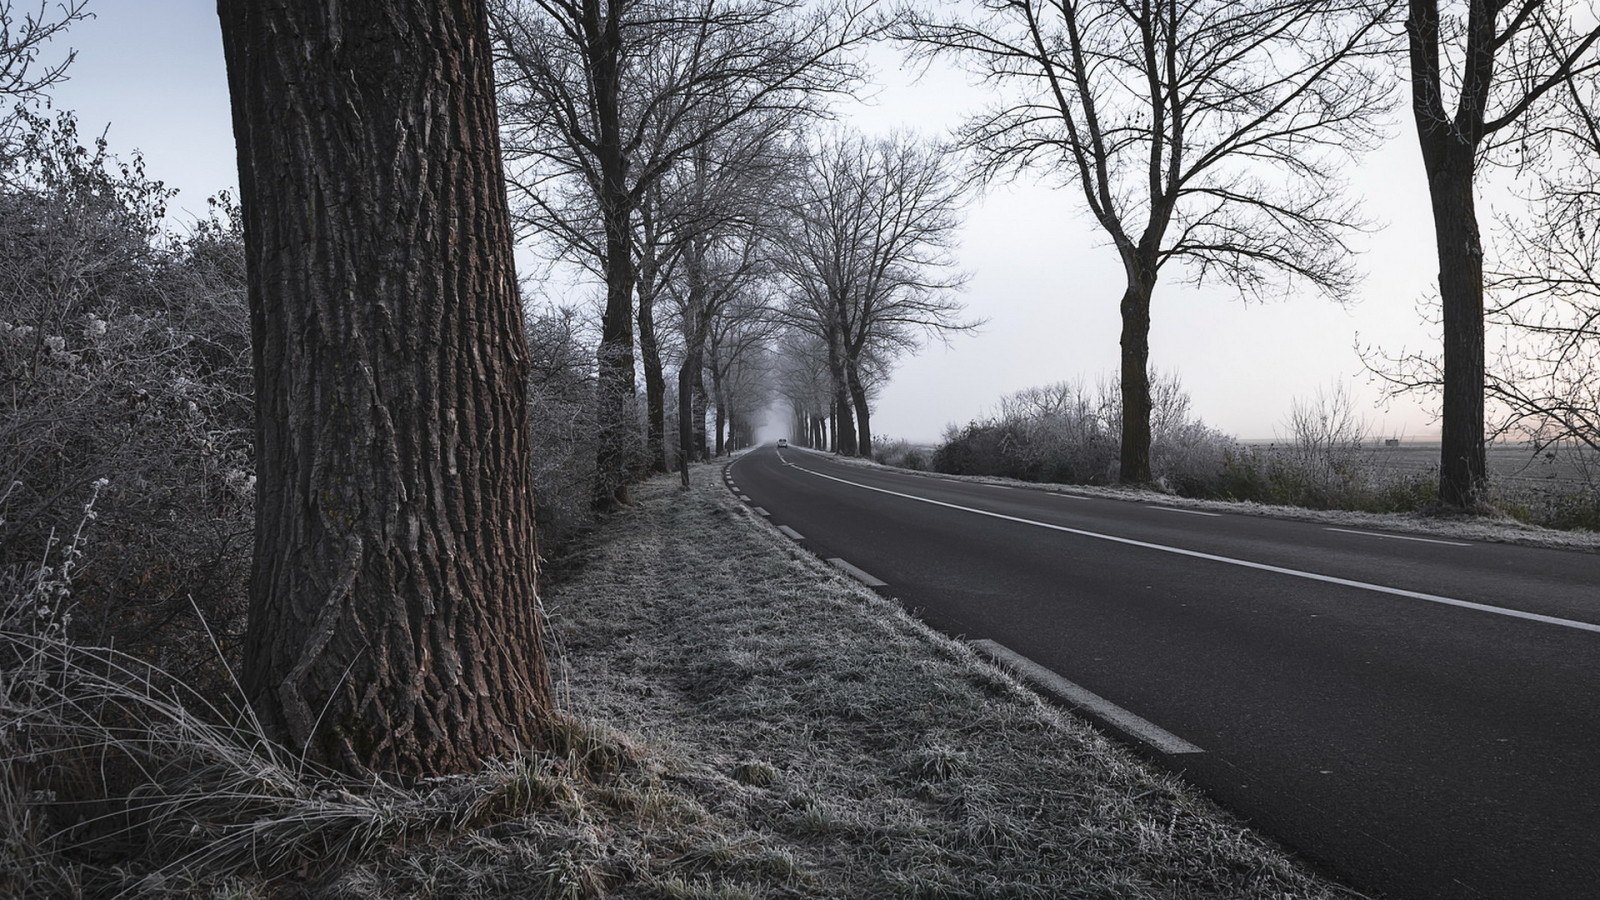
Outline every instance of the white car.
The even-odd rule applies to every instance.
[[[789,444],[786,438],[779,438],[777,442],[777,448],[787,448]]]

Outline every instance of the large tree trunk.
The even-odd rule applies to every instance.
[[[857,435],[857,451],[863,458],[872,458],[872,436],[870,424],[870,412],[866,390],[854,364],[847,366],[847,378],[849,391],[855,412]]]
[[[1121,303],[1121,365],[1120,386],[1122,401],[1122,422],[1119,481],[1124,484],[1147,484],[1152,480],[1151,465],[1151,418],[1152,406],[1149,382],[1149,335],[1151,319],[1151,297],[1155,280],[1131,277]]]
[[[474,0],[379,0],[331,7],[319,0],[222,0],[219,4],[233,108],[245,226],[257,404],[256,538],[243,686],[267,732],[312,761],[352,772],[396,776],[434,776],[476,770],[484,760],[528,748],[552,705],[538,597],[526,391],[528,362],[500,161],[491,55],[483,4]]]

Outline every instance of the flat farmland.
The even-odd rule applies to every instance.
[[[1593,453],[1585,453],[1566,447],[1536,453],[1531,444],[1491,444],[1487,450],[1487,466],[1492,482],[1502,488],[1525,489],[1567,489],[1600,480],[1600,461]],[[1378,446],[1364,452],[1368,464],[1377,478],[1402,477],[1437,471],[1441,447],[1438,442],[1407,442],[1396,447]]]

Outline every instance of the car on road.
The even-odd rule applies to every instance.
[[[779,438],[777,441],[777,448],[786,448],[789,446],[788,442],[786,438]]]

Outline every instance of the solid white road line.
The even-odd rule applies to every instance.
[[[812,475],[862,489],[989,517],[1105,541],[1320,582],[1499,615],[1600,634],[1600,625],[1413,591],[1201,552],[1027,519],[926,498],[850,481],[798,466],[800,470]]]
[[[1189,509],[1167,507],[1163,506],[1150,506],[1149,509],[1210,517],[1221,517],[1220,513],[1209,512]]]
[[[1437,539],[1391,534],[1380,533],[1332,527],[1328,527],[1323,530],[1348,534],[1368,536],[1385,539],[1393,539],[1456,546],[1474,546],[1469,543]]]
[[[864,571],[840,558],[830,558],[825,561],[835,566],[869,587],[880,587],[887,586],[887,583],[870,575]]]
[[[1013,670],[1026,681],[1074,706],[1085,709],[1163,753],[1172,755],[1204,753],[1203,749],[1175,735],[1139,716],[1068,680],[1053,671],[992,640],[971,641],[973,647],[1002,666]]]
[[[787,536],[795,540],[804,540],[803,536],[792,528],[786,525],[779,525],[778,529]]]

